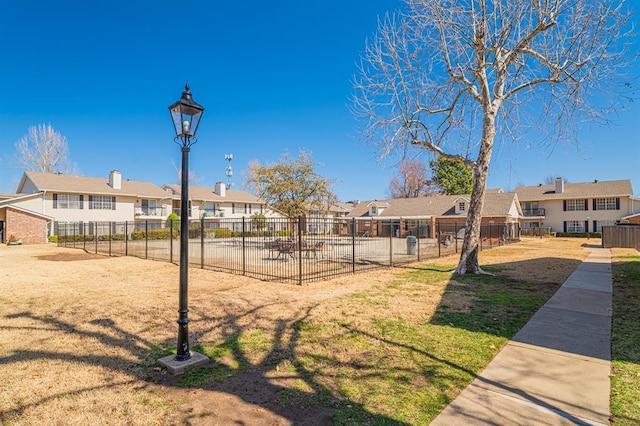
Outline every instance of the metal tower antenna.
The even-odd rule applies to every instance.
[[[232,185],[231,180],[233,173],[231,162],[233,159],[233,154],[225,154],[225,161],[228,161],[228,165],[226,169],[227,183],[227,189],[230,189]]]

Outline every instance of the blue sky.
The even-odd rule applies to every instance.
[[[110,170],[119,169],[125,178],[163,184],[177,181],[173,163],[180,164],[180,150],[173,142],[173,130],[167,107],[179,98],[187,81],[196,101],[207,107],[198,134],[199,142],[191,149],[190,168],[196,175],[196,185],[211,186],[218,181],[226,181],[224,155],[233,153],[234,185],[240,189],[249,161],[275,162],[285,151],[295,156],[301,148],[311,151],[322,175],[337,180],[334,190],[341,200],[385,198],[396,164],[376,161],[374,150],[358,140],[357,123],[348,110],[351,80],[366,39],[376,31],[377,17],[398,7],[398,0],[324,0],[320,2],[283,0],[272,2],[249,0],[238,2],[193,1],[41,1],[3,0],[0,4],[0,54],[4,61],[0,69],[0,192],[14,192],[22,172],[7,159],[15,153],[14,145],[31,126],[46,122],[67,137],[71,159],[82,175],[107,177]],[[530,146],[526,141],[494,151],[488,185],[508,190],[518,185],[536,185],[550,175],[561,175],[572,182],[598,180],[631,179],[636,194],[640,194],[640,100],[609,127],[583,127],[580,136],[580,149],[562,144],[552,150]]]

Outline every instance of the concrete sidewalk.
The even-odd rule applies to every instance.
[[[591,253],[578,267],[555,294],[510,341],[481,374],[430,424],[437,426],[473,425],[609,425],[609,417],[612,293],[611,258],[609,249],[590,248]]]

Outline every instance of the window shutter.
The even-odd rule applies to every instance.
[[[83,195],[79,195],[79,208],[82,209],[83,209]]]
[[[54,224],[54,235],[59,235],[59,228],[58,221],[55,221]],[[54,201],[56,201],[57,197],[55,193],[54,196]]]
[[[563,211],[567,211],[567,201],[565,200],[563,200]],[[566,226],[566,221],[565,223],[565,228]],[[566,233],[566,228],[565,231]]]
[[[112,198],[112,210],[116,210],[116,198],[114,195]]]
[[[585,221],[585,232],[589,233],[589,222],[587,221]]]
[[[567,221],[565,221],[563,223],[564,231],[566,234],[567,230]]]
[[[91,195],[89,195],[89,209],[93,209],[94,197]]]
[[[588,199],[585,199],[584,202],[584,210],[587,211],[588,209]]]
[[[57,209],[58,194],[53,193],[53,208],[56,209]],[[55,234],[57,235],[57,221],[56,224],[56,230]]]
[[[595,197],[592,201],[592,208],[594,211],[597,210],[596,200]]]
[[[620,199],[618,196],[616,199],[616,210],[620,210]]]
[[[597,232],[597,222],[595,219],[593,222],[593,231],[596,232]]]

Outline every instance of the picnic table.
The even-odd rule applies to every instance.
[[[326,243],[323,241],[314,241],[316,242],[303,241],[299,244],[291,240],[285,240],[277,239],[273,241],[265,243],[264,247],[270,251],[270,256],[273,256],[274,251],[278,253],[277,258],[284,256],[285,258],[292,257],[294,260],[297,252],[305,253],[305,257],[311,257],[318,258],[318,253],[326,248]]]

